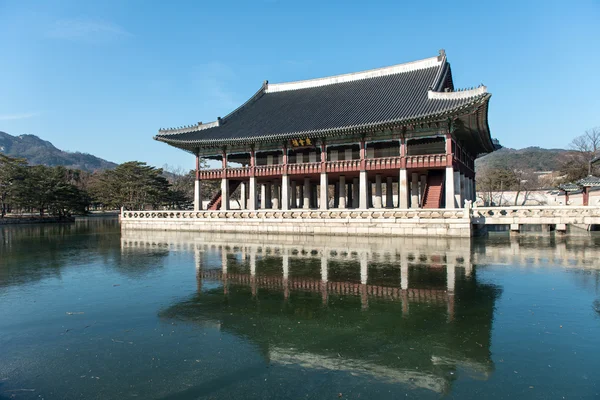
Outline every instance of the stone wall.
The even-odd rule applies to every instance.
[[[347,213],[347,216],[332,217],[332,213],[312,211],[305,213],[300,212],[256,213],[253,217],[245,218],[241,216],[242,212],[214,213],[164,212],[125,212],[121,217],[121,227],[125,230],[151,230],[208,232],[300,234],[340,235],[397,236],[449,237],[471,237],[470,218],[463,218],[463,209],[450,212],[441,209],[436,219],[431,217],[433,211],[427,211],[429,218],[419,217],[419,212],[412,212],[411,217],[406,218],[411,211],[404,211],[407,215],[403,218],[394,217],[395,212],[388,212],[390,215],[383,216],[386,212],[362,212]]]

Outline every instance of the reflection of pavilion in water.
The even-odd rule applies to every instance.
[[[380,238],[339,237],[257,236],[222,234],[186,234],[185,233],[123,232],[122,245],[125,250],[168,245],[172,248],[193,252],[197,270],[198,286],[197,294],[162,311],[160,317],[214,326],[257,345],[267,361],[271,363],[361,376],[383,382],[403,384],[444,394],[459,374],[465,373],[486,379],[494,369],[490,354],[491,332],[494,306],[500,290],[492,285],[478,283],[470,259],[470,241],[450,239],[434,240],[411,238],[389,240]]]

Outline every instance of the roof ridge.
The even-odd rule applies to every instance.
[[[220,126],[221,117],[214,121],[207,123],[198,122],[197,124],[193,125],[184,126],[175,128],[159,128],[159,134],[166,135],[171,135],[183,133],[193,132]]]
[[[461,89],[454,91],[440,92],[432,90],[433,89],[428,90],[428,99],[447,100],[466,99],[471,97],[475,97],[484,94],[488,93],[485,85],[481,84],[481,85],[475,88]]]
[[[440,51],[440,56],[433,57],[400,64],[362,71],[305,80],[280,83],[272,84],[268,83],[265,89],[265,93],[272,93],[324,86],[333,84],[349,82],[366,79],[403,73],[434,67],[438,67],[446,62],[445,52]]]

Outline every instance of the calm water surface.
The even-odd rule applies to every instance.
[[[110,398],[177,399],[216,398],[234,399],[515,398],[600,398],[600,239],[592,236],[573,237],[523,236],[515,240],[503,235],[482,240],[356,238],[167,233],[163,232],[120,232],[118,222],[104,220],[57,226],[0,227],[0,399],[105,399]]]

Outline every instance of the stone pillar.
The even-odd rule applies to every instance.
[[[289,193],[289,179],[288,175],[283,175],[282,177],[281,198],[281,209],[284,210],[289,210],[290,208]]]
[[[418,183],[419,177],[418,173],[412,173],[411,192],[411,203],[410,208],[418,208],[419,206],[419,196]]]
[[[399,197],[398,204],[399,209],[409,209],[408,188],[407,170],[403,168],[404,169],[400,169],[399,175],[398,196]]]
[[[303,208],[306,209],[310,209],[311,205],[311,187],[310,178],[306,177],[305,179],[304,177],[304,188],[303,192],[304,197],[303,202]]]
[[[427,179],[427,175],[420,175],[420,192],[419,190],[420,196],[420,204],[424,204],[424,200],[426,187]]]
[[[368,209],[368,197],[367,176],[367,172],[365,171],[360,171],[359,176],[359,188],[360,186],[359,193],[359,208],[364,209]]]
[[[257,200],[256,183],[256,179],[253,175],[249,180],[249,202],[248,206],[249,210],[256,210],[257,208]]]
[[[272,194],[271,198],[273,199],[271,201],[272,207],[270,208],[275,209],[279,209],[279,182],[275,180],[272,185],[273,189],[272,190]]]
[[[221,193],[222,197],[221,204],[221,210],[228,210],[230,209],[229,200],[229,180],[226,178],[222,178],[221,187]]]
[[[346,208],[346,190],[345,177],[346,176],[342,175],[339,178],[339,208],[344,209]]]
[[[359,204],[360,198],[359,200],[360,195],[360,191],[359,178],[353,178],[352,189],[352,207],[355,208],[359,208]]]
[[[328,208],[328,177],[326,172],[321,172],[320,177],[320,207],[318,207],[322,210],[327,210]]]
[[[299,198],[298,203],[298,208],[304,208],[304,185],[299,185],[301,186],[298,186]]]
[[[353,184],[351,180],[346,184],[347,189],[346,192],[347,199],[346,204],[347,208],[348,208],[352,207],[353,201]]]
[[[267,187],[266,183],[262,183],[261,186],[261,199],[260,203],[261,209],[266,209],[267,207]]]
[[[292,180],[290,183],[291,199],[291,203],[290,208],[293,209],[298,207],[297,198],[297,184],[295,180]]]
[[[460,174],[460,186],[461,200],[460,207],[464,207],[464,201],[468,199],[467,192],[466,176],[464,174]]]
[[[455,195],[454,190],[455,186],[454,181],[454,173],[453,168],[450,166],[446,167],[445,178],[445,208],[456,208],[455,203]]]
[[[386,186],[386,207],[388,208],[392,208],[394,207],[393,198],[393,178],[391,177],[387,177]]]
[[[247,197],[246,182],[242,182],[240,186],[240,208],[241,210],[245,210],[247,207]]]
[[[461,184],[460,172],[458,171],[454,171],[454,184],[455,208],[462,208]]]
[[[201,181],[198,179],[195,180],[194,191],[194,211],[198,211],[202,209],[202,205],[201,186]]]
[[[382,185],[381,174],[376,174],[376,190],[374,204],[374,208],[378,209],[382,208]]]
[[[339,182],[335,182],[334,185],[334,203],[333,208],[339,208]]]
[[[318,208],[318,185],[316,184],[311,184],[311,208]]]
[[[372,208],[373,206],[373,198],[372,187],[372,183],[368,177],[367,178],[367,203],[369,208]]]

